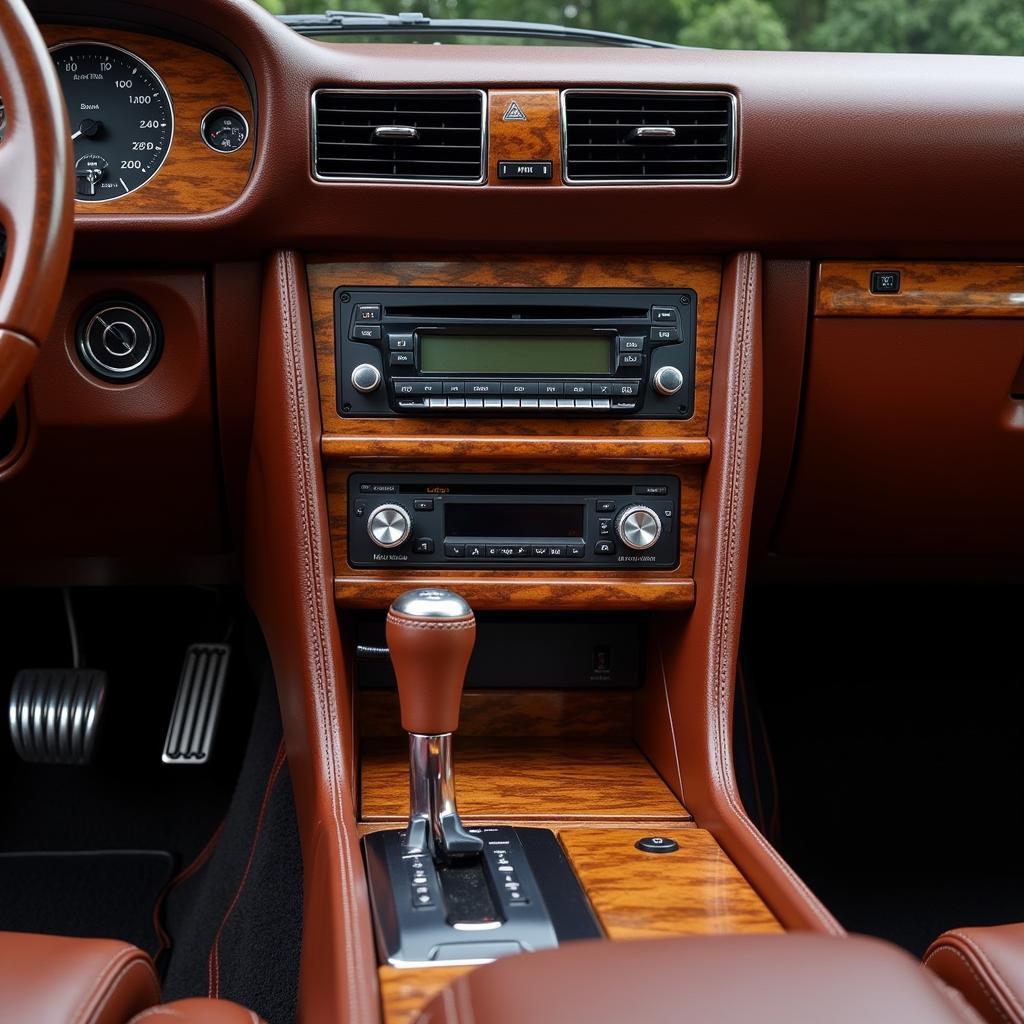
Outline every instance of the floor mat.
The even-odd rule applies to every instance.
[[[81,937],[113,938],[130,942],[154,955],[160,944],[153,924],[153,908],[174,871],[174,858],[166,851],[128,851],[36,852],[0,853],[0,930],[30,932]]]

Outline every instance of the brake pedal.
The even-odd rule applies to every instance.
[[[219,716],[231,650],[228,644],[193,644],[187,650],[161,760],[168,764],[205,764],[210,756]]]
[[[61,669],[28,669],[19,671],[15,678],[9,701],[9,720],[11,736],[15,752],[26,762],[43,764],[88,765],[92,760],[107,687],[107,675],[104,670]]]

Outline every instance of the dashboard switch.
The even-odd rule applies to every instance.
[[[870,277],[870,291],[874,294],[890,294],[899,293],[901,286],[901,272],[897,270],[873,270]]]

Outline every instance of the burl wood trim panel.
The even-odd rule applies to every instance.
[[[133,214],[200,214],[219,210],[233,203],[241,194],[249,179],[254,152],[255,124],[251,99],[243,79],[229,63],[211,53],[163,38],[102,27],[44,25],[41,30],[48,46],[69,41],[95,41],[119,46],[139,56],[157,72],[170,94],[174,116],[174,135],[163,166],[147,184],[124,197],[101,203],[75,202],[76,217]],[[227,154],[212,151],[201,139],[200,126],[205,114],[217,106],[230,106],[241,112],[250,126],[249,138],[238,152]]]
[[[490,823],[565,820],[600,822],[618,819],[686,822],[690,815],[631,741],[609,739],[585,740],[523,738],[511,739],[477,738],[458,735],[454,749],[459,808],[464,820]],[[402,823],[408,814],[408,757],[406,740],[366,739],[362,745],[361,821]]]
[[[651,466],[641,463],[585,463],[548,465],[542,462],[484,462],[473,465],[479,472],[510,473],[619,473],[672,472],[680,478],[679,537],[679,564],[676,569],[646,572],[635,570],[585,570],[570,566],[552,570],[458,569],[357,569],[348,565],[347,466],[330,461],[326,467],[327,498],[335,572],[335,588],[338,601],[349,607],[384,608],[405,589],[434,585],[443,578],[447,587],[458,590],[476,609],[503,609],[556,608],[560,610],[593,609],[597,601],[604,610],[637,608],[682,609],[692,607],[694,596],[693,571],[703,465]],[[371,466],[382,473],[423,471],[419,463],[383,463]],[[465,467],[445,463],[429,466],[430,472],[465,471]],[[367,464],[351,468],[366,471]]]
[[[497,690],[468,690],[463,693],[460,709],[459,737],[530,736],[537,738],[563,738],[586,739],[611,738],[628,739],[632,733],[634,695],[631,691],[611,690],[605,691]],[[395,691],[361,691],[358,696],[359,733],[363,737],[405,738],[401,726],[398,697]]]
[[[666,936],[777,933],[783,930],[771,912],[707,831],[695,828],[675,830],[667,834],[679,843],[680,850],[671,854],[647,854],[635,849],[634,842],[651,832],[595,829],[565,830],[559,837],[606,934],[611,939],[646,939]]]
[[[523,89],[519,90],[490,90],[489,95],[488,179],[491,185],[532,188],[562,185],[559,91],[553,89],[535,90]],[[551,179],[498,179],[498,161],[516,161],[550,161],[553,165]],[[527,120],[502,120],[513,101],[518,105]]]
[[[345,439],[355,439],[365,453],[367,439],[371,439],[375,458],[423,457],[422,453],[432,448],[423,441],[436,439],[461,461],[480,445],[488,447],[482,458],[575,458],[586,449],[586,443],[602,442],[598,458],[661,458],[668,461],[685,461],[691,449],[677,442],[694,439],[706,443],[710,388],[721,282],[721,260],[711,257],[674,260],[617,256],[598,257],[488,256],[445,259],[371,262],[336,258],[314,259],[307,264],[323,420],[323,448],[326,455],[352,451],[341,447]],[[625,418],[447,417],[342,418],[337,410],[334,341],[333,293],[337,286],[382,287],[668,288],[693,287],[698,295],[694,415],[686,420],[642,420]],[[638,442],[662,441],[660,452],[647,453]],[[395,451],[389,450],[390,439],[395,439]]]
[[[959,317],[1024,318],[1024,264],[998,263],[971,263],[885,262],[834,261],[819,264],[815,310],[816,316],[871,317]],[[901,290],[894,294],[871,294],[870,289],[871,270],[897,270],[901,272]]]

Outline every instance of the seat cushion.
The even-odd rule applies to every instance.
[[[138,947],[114,940],[69,938],[28,933],[0,932],[0,1024],[125,1024],[131,1017],[159,1001],[160,987],[152,962]]]
[[[265,1024],[259,1016],[237,1004],[226,1000],[203,998],[192,998],[152,1007],[133,1017],[129,1024]]]
[[[562,1024],[574,1020],[590,1024],[680,1024],[681,1020],[710,1024],[904,1024],[962,1024],[981,1020],[958,994],[940,984],[907,953],[881,941],[865,938],[791,934],[783,935],[699,937],[629,942],[586,941],[535,954],[507,958],[464,974],[431,1002],[417,1024]]]
[[[944,933],[932,943],[925,955],[924,963],[949,985],[957,989],[986,1020],[1003,1024],[1024,1024],[1024,923],[1003,926],[953,929]]]

